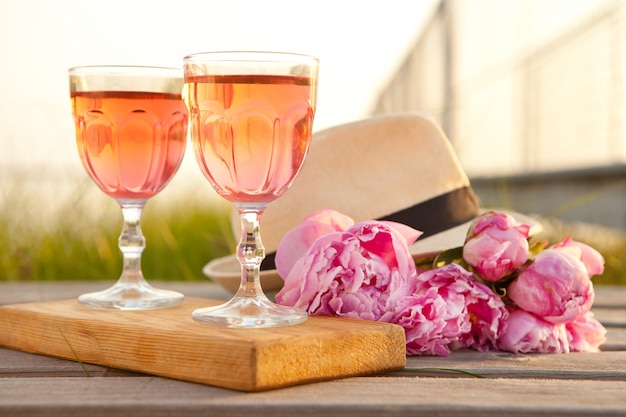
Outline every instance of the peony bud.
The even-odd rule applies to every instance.
[[[490,212],[476,219],[470,228],[463,251],[463,258],[485,281],[494,282],[500,280],[520,268],[528,260],[529,252],[528,238],[529,234],[529,225],[518,225],[513,217],[504,213]]]
[[[507,294],[517,306],[542,318],[552,323],[565,323],[573,320],[590,310],[594,297],[594,291],[585,266],[581,261],[566,251],[551,249],[546,249],[535,257],[534,262],[522,270],[518,277],[509,285]]]

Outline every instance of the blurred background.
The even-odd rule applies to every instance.
[[[378,114],[419,110],[433,115],[448,135],[484,206],[510,208],[539,216],[546,224],[546,238],[557,240],[568,234],[601,250],[607,262],[607,274],[596,282],[625,283],[626,211],[626,0],[347,0],[314,4],[280,0],[253,1],[235,0],[111,0],[101,3],[76,0],[0,0],[0,55],[3,64],[0,81],[0,280],[116,279],[122,264],[116,244],[122,221],[117,204],[100,192],[84,173],[76,153],[66,71],[71,66],[109,64],[181,66],[185,54],[211,50],[278,50],[316,55],[321,61],[316,130]],[[233,250],[228,205],[216,197],[188,152],[179,172],[166,189],[147,204],[143,224],[148,246],[143,257],[144,273],[150,279],[203,280],[201,268],[210,259]]]

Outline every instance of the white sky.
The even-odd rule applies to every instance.
[[[0,0],[0,56],[2,64],[0,80],[0,162],[0,173],[25,163],[62,165],[73,170],[80,168],[75,146],[68,92],[67,70],[70,66],[104,64],[181,66],[185,54],[212,50],[277,50],[317,55],[321,61],[318,105],[315,130],[363,117],[369,109],[374,97],[416,39],[436,0],[329,0],[300,2],[292,0],[108,0],[99,2],[86,0]]]

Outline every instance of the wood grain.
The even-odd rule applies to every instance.
[[[450,370],[462,371],[488,378],[526,378],[533,379],[542,378],[553,379],[626,381],[626,351],[609,351],[598,353],[540,354],[518,354],[494,351],[486,352],[479,352],[468,350],[459,350],[447,357],[430,356],[426,357],[407,357],[407,367],[403,370],[386,373],[393,376],[452,377],[474,378],[470,375]]]
[[[626,412],[626,382],[542,379],[479,379],[358,377],[250,394],[156,377],[118,378],[78,378],[57,377],[18,380],[0,379],[0,393],[7,393],[0,401],[0,414],[4,417],[35,417],[88,415],[92,417],[131,416],[172,417],[188,416],[201,417],[217,416],[242,417],[260,416],[283,417],[303,416],[346,417],[383,417],[435,416],[458,417],[538,417],[624,416]]]
[[[167,377],[244,391],[259,391],[309,382],[374,373],[403,368],[406,362],[404,332],[401,327],[383,323],[325,317],[311,317],[301,325],[271,329],[224,329],[198,324],[191,319],[191,313],[194,309],[220,303],[203,299],[187,298],[180,306],[161,310],[141,311],[101,311],[88,309],[74,300],[67,300],[0,306],[0,345],[23,351]]]

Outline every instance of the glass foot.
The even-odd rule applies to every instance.
[[[192,318],[200,323],[223,327],[242,328],[264,328],[290,326],[304,322],[308,316],[306,312],[296,308],[275,304],[264,296],[256,297],[236,297],[226,303],[218,306],[203,308],[193,311]]]
[[[102,291],[84,294],[78,297],[78,301],[93,309],[110,310],[146,310],[170,307],[180,304],[184,297],[183,294],[173,291],[156,289],[146,282],[129,284],[127,283],[118,283],[106,290]]]

